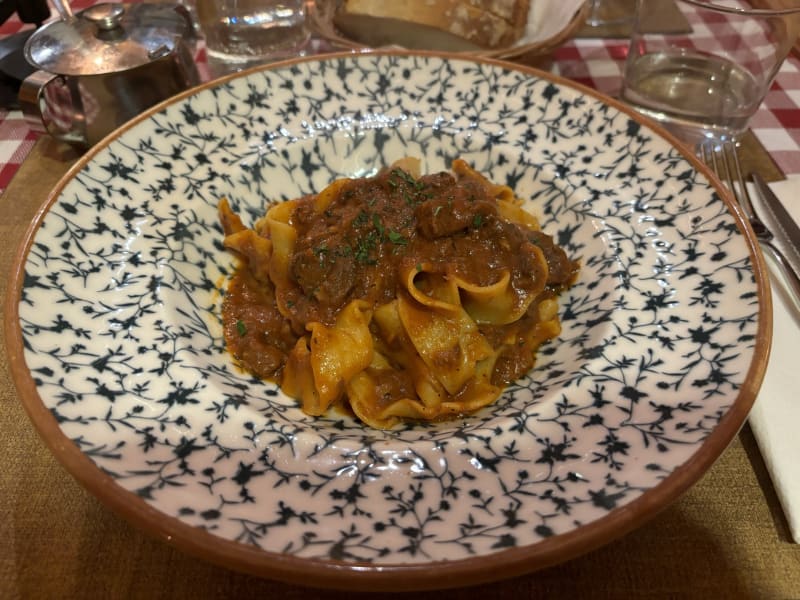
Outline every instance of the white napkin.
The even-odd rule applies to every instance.
[[[584,4],[585,0],[560,0],[547,2],[532,2],[529,10],[526,31],[516,45],[521,45],[535,43],[546,40],[565,29],[575,15],[579,8]]]
[[[800,428],[800,317],[794,309],[780,270],[765,256],[771,273],[773,308],[773,336],[770,359],[761,389],[749,417],[749,421],[787,519],[792,537],[796,543],[800,543]],[[796,221],[800,224],[800,176],[791,176],[786,180],[770,184],[770,186]]]

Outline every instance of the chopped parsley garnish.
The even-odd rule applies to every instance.
[[[391,229],[388,233],[388,239],[394,244],[400,245],[404,245],[408,243],[408,240],[400,233]]]
[[[420,183],[409,173],[402,169],[396,168],[391,171],[391,175],[396,178],[399,179],[409,185],[417,187]]]
[[[401,183],[406,184],[414,194],[421,192],[425,188],[425,184],[420,180],[415,179],[411,174],[401,169],[396,168],[391,171],[388,180],[390,187],[397,190]],[[406,189],[401,189],[402,195],[406,203],[410,205],[416,203],[417,198]]]
[[[237,331],[240,337],[241,337],[245,336],[247,332],[247,328],[245,324],[242,320],[237,320],[236,325]]]
[[[317,258],[320,263],[323,263],[329,251],[326,244],[323,244],[313,249],[313,251]]]
[[[369,222],[369,216],[366,211],[362,210],[358,214],[352,223],[354,227],[361,227],[365,225]]]
[[[384,227],[382,223],[378,214],[373,214],[372,219],[372,223],[376,230],[379,236],[383,237],[384,231]]]
[[[354,257],[357,262],[368,264],[374,264],[376,261],[370,257],[371,252],[376,248],[376,233],[373,229],[367,235],[360,238],[356,241],[356,246],[354,250]]]

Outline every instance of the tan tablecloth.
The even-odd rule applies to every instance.
[[[204,563],[134,529],[85,492],[48,452],[21,407],[11,382],[4,347],[0,354],[0,473],[0,598],[282,598],[351,598],[359,594],[311,590],[256,578]],[[643,527],[608,546],[558,566],[517,579],[472,588],[415,594],[415,599],[498,598],[653,599],[657,598],[762,599],[800,599],[800,545],[789,544],[785,521],[749,429],[745,429],[694,489]],[[40,141],[0,201],[0,273],[9,274],[19,241],[49,189],[66,169],[70,158],[55,144]],[[0,291],[5,295],[7,279],[0,276]]]

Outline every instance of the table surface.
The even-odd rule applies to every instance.
[[[643,527],[604,547],[563,564],[516,579],[474,587],[416,594],[419,598],[667,598],[733,598],[800,599],[800,545],[790,544],[786,523],[751,432],[746,426],[707,474],[679,500]],[[353,597],[352,593],[316,590],[266,580],[204,563],[130,526],[81,488],[47,450],[24,413],[9,375],[4,347],[0,351],[0,452],[5,460],[0,483],[0,598],[80,598],[84,597],[211,598],[235,597],[328,598]],[[32,132],[16,112],[0,112],[0,185],[4,217],[0,222],[0,272],[9,273],[21,238],[47,193],[77,157],[69,148]],[[792,56],[785,64],[769,96],[753,122],[753,133],[784,175],[800,173],[800,60]],[[561,47],[543,65],[611,94],[619,84],[619,68],[627,47],[623,40],[576,39]],[[0,27],[0,36],[19,31],[20,23],[11,21]],[[6,296],[7,279],[0,277],[0,296]],[[91,4],[91,0],[72,2],[75,9]]]

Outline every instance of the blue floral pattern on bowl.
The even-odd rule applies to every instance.
[[[433,55],[380,53],[315,58],[249,73],[212,84],[158,108],[97,149],[62,184],[29,244],[18,307],[25,359],[39,396],[65,435],[108,476],[161,513],[224,539],[297,558],[389,565],[452,561],[531,545],[578,530],[643,497],[699,453],[709,435],[737,402],[753,401],[739,395],[759,348],[759,293],[749,243],[717,190],[684,154],[629,113],[565,83],[499,63]],[[311,419],[275,386],[238,370],[223,346],[219,304],[236,261],[222,246],[215,205],[223,195],[250,221],[262,215],[266,204],[317,191],[337,177],[367,175],[405,155],[421,157],[425,173],[447,168],[453,158],[462,157],[492,180],[512,186],[549,233],[583,263],[578,283],[561,297],[562,335],[541,349],[533,372],[510,387],[494,405],[453,422],[410,425],[395,431],[374,431],[340,414]]]

